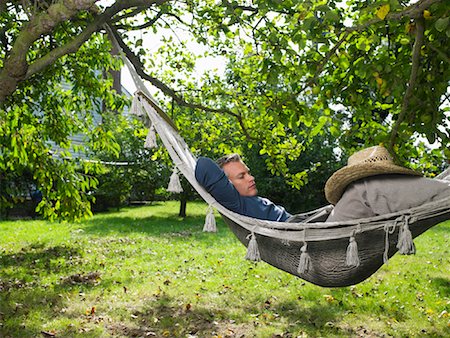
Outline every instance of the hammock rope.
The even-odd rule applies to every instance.
[[[179,134],[174,123],[157,104],[134,69],[130,61],[124,57],[137,88],[134,98],[131,111],[138,116],[147,116],[151,122],[145,145],[154,147],[157,143],[155,133],[156,131],[174,163],[173,177],[178,171],[184,176],[209,206],[203,231],[216,232],[213,207],[217,210],[233,232],[247,248],[246,258],[255,261],[262,260],[280,269],[320,286],[338,287],[356,284],[371,276],[398,251],[404,254],[411,254],[415,252],[413,239],[434,225],[450,218],[450,197],[400,212],[362,219],[342,222],[323,222],[318,219],[327,215],[333,207],[327,206],[297,216],[304,221],[294,222],[275,222],[247,217],[230,211],[217,202],[195,179],[195,171],[196,159],[183,139]],[[450,168],[435,178],[450,181]],[[178,187],[172,187],[175,191],[179,191]]]

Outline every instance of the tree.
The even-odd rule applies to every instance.
[[[161,102],[186,108],[196,113],[183,116],[176,122],[183,126],[191,119],[201,119],[204,133],[219,141],[220,149],[255,146],[264,157],[269,172],[281,175],[295,188],[303,185],[307,168],[295,173],[289,163],[300,157],[316,139],[323,137],[327,129],[335,139],[329,141],[343,149],[344,153],[362,145],[386,144],[403,163],[410,154],[424,153],[424,145],[415,146],[424,135],[430,142],[439,141],[443,150],[449,143],[445,113],[448,106],[449,50],[450,25],[448,9],[444,0],[394,1],[330,1],[224,0],[220,2],[193,0],[182,1],[146,0],[115,1],[108,8],[93,0],[56,0],[52,1],[0,1],[1,43],[0,94],[1,180],[11,173],[29,169],[45,195],[40,207],[46,216],[79,217],[88,212],[88,192],[96,183],[90,175],[96,172],[96,165],[75,162],[64,152],[58,157],[48,155],[50,140],[67,149],[71,146],[67,136],[79,132],[85,132],[93,149],[104,149],[118,154],[119,150],[111,132],[104,126],[93,127],[88,122],[94,112],[120,111],[127,102],[111,91],[111,79],[103,76],[108,70],[120,68],[120,60],[110,55],[111,45],[105,29],[106,24],[140,76],[159,89]],[[209,72],[200,79],[181,76],[192,74],[196,56],[186,50],[186,43],[170,32],[182,28],[198,43],[208,47],[208,54],[227,58],[226,77]],[[144,48],[142,35],[162,34],[165,45],[151,54]],[[232,122],[229,147],[220,141],[223,131],[207,121],[213,116],[227,126]],[[428,159],[424,155],[416,165],[424,167]],[[70,89],[60,86],[64,79],[70,81]],[[181,129],[189,141],[190,130]],[[433,154],[441,164],[444,156]]]
[[[104,125],[113,124],[107,128],[113,130],[114,137],[120,148],[119,155],[111,154],[108,152],[97,152],[95,155],[106,165],[103,173],[95,175],[99,182],[97,187],[93,193],[95,198],[94,205],[94,211],[102,211],[114,207],[118,208],[128,204],[130,202],[136,202],[153,201],[160,198],[158,195],[158,190],[161,186],[162,182],[168,182],[170,173],[166,162],[153,160],[155,155],[160,151],[151,149],[144,148],[142,140],[148,131],[136,117],[130,116],[119,116],[113,115],[103,120]]]

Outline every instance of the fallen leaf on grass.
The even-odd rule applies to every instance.
[[[53,331],[41,331],[41,334],[46,337],[56,337],[56,331],[52,330]]]
[[[334,301],[336,299],[331,295],[325,295],[322,297],[324,297],[326,301],[330,303]]]
[[[94,315],[96,310],[96,307],[94,306],[92,306],[91,309],[86,310],[86,315]]]

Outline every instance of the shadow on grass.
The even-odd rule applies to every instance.
[[[35,244],[28,247],[22,248],[20,252],[9,254],[2,254],[0,257],[0,267],[4,268],[13,266],[15,268],[14,275],[17,275],[17,270],[23,269],[26,271],[38,273],[41,271],[52,271],[54,274],[58,269],[58,264],[52,264],[53,260],[61,258],[70,259],[81,255],[81,251],[77,248],[61,245],[47,248],[42,244]],[[34,273],[25,273],[24,276],[32,277]],[[3,272],[1,278],[7,276]]]
[[[217,332],[218,329],[214,314],[208,309],[193,307],[189,304],[177,305],[177,300],[165,294],[163,294],[148,302],[141,308],[134,310],[131,314],[131,321],[115,323],[106,327],[112,336],[139,337],[154,336],[161,337],[165,336],[176,337],[184,337],[187,335],[195,335],[203,333],[208,333]],[[225,317],[227,316],[226,312],[221,311],[220,316]]]
[[[31,314],[36,312],[49,318],[53,315],[57,315],[50,309],[61,309],[63,301],[58,292],[40,287],[33,287],[21,285],[20,287],[16,284],[17,289],[11,289],[1,292],[0,301],[0,323],[3,323],[0,327],[0,337],[38,337],[41,330],[41,327],[30,327],[25,324],[26,320]]]
[[[214,234],[208,233],[204,233],[203,230],[205,219],[205,215],[198,216],[194,215],[183,218],[172,214],[164,215],[153,215],[142,217],[135,217],[127,215],[125,211],[122,215],[119,213],[103,214],[99,217],[93,218],[83,222],[83,233],[86,235],[104,236],[115,235],[125,236],[135,234],[143,234],[151,236],[166,237],[171,238],[171,240],[182,240],[188,237],[192,236],[199,240],[214,237],[214,241],[220,238],[229,237],[229,229],[220,216],[216,216],[216,223],[218,232]]]
[[[204,217],[197,216],[189,216],[185,218],[174,216],[151,216],[142,218],[138,218],[127,216],[122,216],[115,214],[109,215],[104,215],[100,218],[94,218],[84,222],[85,226],[83,228],[86,233],[91,234],[96,234],[105,235],[115,233],[127,234],[136,232],[157,235],[165,234],[183,230],[197,231],[201,231],[204,223]]]
[[[0,257],[0,337],[36,337],[40,335],[42,327],[28,327],[26,323],[28,318],[38,313],[43,322],[58,316],[66,301],[61,294],[75,288],[88,288],[94,285],[88,279],[80,283],[67,283],[73,276],[66,276],[67,269],[61,259],[68,262],[79,259],[82,255],[82,249],[63,245],[46,247],[42,244],[35,244],[23,248],[19,252],[8,254],[2,253]],[[57,273],[62,273],[60,281],[44,283],[43,280]]]
[[[235,304],[229,307],[214,308],[214,303],[209,307],[186,304],[180,304],[178,299],[163,294],[148,302],[142,307],[131,314],[132,321],[117,323],[107,326],[110,334],[114,336],[143,337],[151,335],[177,337],[195,336],[204,337],[214,336],[223,337],[250,337],[254,335],[260,326],[263,331],[265,326],[271,326],[276,322],[284,322],[280,324],[278,330],[281,335],[275,335],[271,337],[293,337],[300,332],[304,332],[313,336],[336,333],[338,330],[334,328],[330,324],[343,316],[343,310],[331,309],[326,305],[303,306],[297,302],[291,302],[279,304],[272,309],[265,308],[264,304],[254,303],[251,307],[243,309],[237,309],[239,305]],[[251,314],[252,319],[248,320],[235,314],[237,310],[241,310]]]
[[[450,279],[446,278],[434,278],[430,281],[432,286],[437,290],[444,296],[446,295],[450,295]]]
[[[327,305],[302,306],[300,302],[292,301],[277,304],[270,308],[257,299],[259,295],[242,303],[228,306],[197,306],[194,299],[192,304],[180,303],[180,299],[175,296],[169,296],[164,291],[159,295],[154,295],[140,307],[124,307],[121,311],[130,312],[126,321],[121,321],[117,318],[106,323],[101,323],[101,316],[80,313],[74,321],[104,326],[111,336],[124,337],[143,337],[155,334],[159,337],[167,336],[174,337],[184,337],[188,335],[209,336],[226,336],[241,337],[252,333],[257,326],[270,326],[272,321],[284,320],[290,326],[283,328],[287,333],[302,330],[314,335],[319,332],[332,332],[333,328],[327,328],[325,323],[332,322],[343,315],[343,309],[332,309]],[[39,314],[41,322],[49,322],[53,319],[67,317],[63,310],[67,305],[67,298],[63,296],[74,292],[82,294],[95,287],[107,290],[112,283],[102,280],[100,284],[93,284],[87,279],[71,279],[65,278],[50,285],[42,284],[41,279],[54,272],[54,260],[63,257],[67,259],[82,256],[81,252],[74,248],[59,246],[47,248],[33,246],[23,249],[20,253],[1,256],[0,262],[3,267],[14,266],[21,271],[21,275],[12,275],[0,280],[0,321],[0,337],[37,337],[43,329],[35,320],[30,328],[25,324],[28,317]],[[74,328],[67,327],[66,332],[58,332],[63,336],[84,336]],[[255,314],[250,320],[244,320],[234,313],[239,312]],[[32,279],[27,282],[19,277],[27,275]]]

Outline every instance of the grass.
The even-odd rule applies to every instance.
[[[436,226],[415,240],[417,252],[415,256],[395,256],[367,281],[352,287],[331,289],[318,287],[263,263],[257,264],[244,260],[245,249],[218,218],[218,234],[202,233],[206,205],[200,203],[189,203],[187,219],[177,218],[178,204],[173,201],[98,215],[82,223],[50,223],[38,220],[0,222],[0,337],[257,337],[450,337],[450,268],[449,247],[450,221]]]

